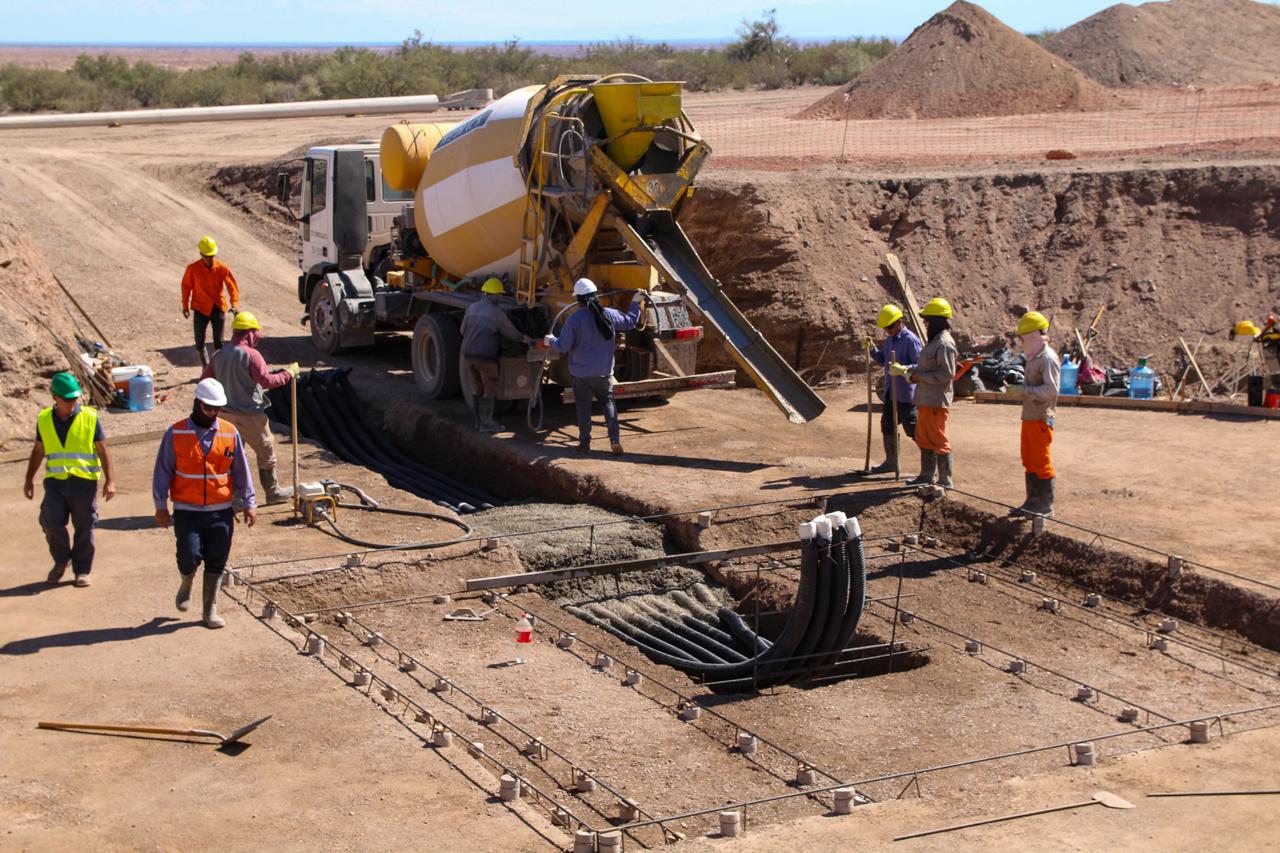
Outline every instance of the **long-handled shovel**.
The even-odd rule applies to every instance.
[[[42,721],[38,723],[38,728],[43,729],[73,731],[77,730],[151,734],[175,736],[206,737],[217,739],[222,747],[234,744],[272,718],[269,715],[237,729],[227,736],[211,730],[197,729],[181,729],[153,727],[75,723]]]
[[[872,410],[873,396],[872,360],[870,339],[868,338],[864,347],[866,358],[867,409],[868,419],[864,473],[869,473],[871,469],[873,418]]]
[[[1017,819],[1096,805],[1100,805],[1114,809],[1131,809],[1136,807],[1122,798],[1109,792],[1100,790],[1093,793],[1090,800],[986,819],[912,833],[895,837],[894,841],[916,838]]]

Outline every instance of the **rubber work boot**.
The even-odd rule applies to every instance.
[[[611,453],[614,455],[622,455],[624,451],[623,447],[620,442],[611,442]]]
[[[1025,516],[1032,512],[1032,508],[1035,500],[1036,490],[1036,482],[1038,479],[1035,475],[1029,472],[1024,472],[1026,497],[1023,503],[1018,507],[1012,509],[1009,513],[1010,516]]]
[[[937,467],[937,485],[945,489],[952,488],[952,454],[935,454]]]
[[[919,475],[915,478],[909,481],[908,485],[920,486],[925,485],[930,485],[934,483],[939,459],[936,453],[932,451],[921,449],[921,469]]]
[[[897,446],[893,436],[886,434],[882,434],[882,439],[885,456],[884,462],[870,469],[870,473],[890,473],[896,470],[897,466]]]
[[[206,367],[208,364],[208,359],[205,348],[204,346],[196,346],[199,358],[202,367]]]
[[[277,471],[275,467],[268,469],[260,469],[259,474],[266,498],[266,505],[274,505],[284,503],[291,499],[294,491],[291,486],[280,487],[277,475]]]
[[[218,615],[216,599],[222,580],[222,573],[211,573],[205,572],[203,578],[202,596],[203,600],[203,619],[205,626],[211,629],[217,629],[225,626],[225,621]]]
[[[494,419],[494,412],[497,398],[490,396],[480,398],[478,415],[480,419],[480,423],[479,427],[480,431],[488,433],[496,433],[502,431],[503,426]]]
[[[1032,512],[1045,517],[1053,517],[1054,512],[1053,507],[1055,496],[1055,478],[1041,479],[1036,477],[1036,501]]]
[[[175,600],[175,605],[178,611],[185,612],[189,610],[191,596],[195,572],[187,574],[180,573],[180,585]]]

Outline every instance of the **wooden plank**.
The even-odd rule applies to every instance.
[[[672,565],[696,565],[712,562],[794,551],[800,547],[797,539],[779,542],[733,548],[679,554],[562,569],[469,579],[465,581],[467,591],[512,587],[520,585],[535,585],[554,581],[623,573],[664,567]]]
[[[887,265],[902,290],[908,317],[915,332],[923,342],[926,338],[926,333],[920,317],[919,308],[912,290],[909,286],[904,266],[901,261],[895,253],[890,252],[885,255]]]
[[[116,437],[107,436],[107,444],[109,448],[150,441],[158,441],[163,438],[166,430],[159,430]],[[19,461],[26,461],[30,456],[30,445],[26,450],[6,452],[0,455],[0,465]]]
[[[1061,407],[1082,407],[1201,414],[1216,414],[1280,420],[1280,410],[1260,407],[1252,407],[1212,401],[1136,400],[1125,397],[1058,396],[1057,405]],[[975,400],[980,403],[990,403],[1021,404],[1022,398],[1019,392],[998,392],[985,391],[975,394]]]
[[[735,384],[735,370],[717,372],[622,383],[617,383],[614,387],[614,399],[624,399],[706,388],[732,388]],[[562,401],[567,404],[574,403],[573,388],[566,388],[562,393]]]
[[[1206,381],[1196,359],[1195,355],[1189,348],[1183,338],[1179,335],[1178,342],[1185,356],[1188,360],[1201,384],[1206,394],[1211,398],[1213,393],[1210,387]]]

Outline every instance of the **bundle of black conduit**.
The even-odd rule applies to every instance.
[[[866,569],[861,530],[857,519],[835,511],[800,526],[801,573],[795,603],[780,635],[771,644],[751,630],[734,610],[719,605],[713,611],[701,594],[696,602],[676,600],[682,605],[682,612],[645,603],[632,607],[607,607],[600,604],[568,607],[569,612],[635,646],[655,662],[674,667],[705,681],[714,691],[728,693],[803,680],[829,670],[839,663],[854,635],[865,605]]]
[[[397,450],[384,432],[371,427],[349,379],[350,369],[333,369],[322,371],[310,371],[297,377],[298,423],[300,434],[320,444],[347,462],[365,467],[382,475],[390,485],[458,513],[465,513],[493,507],[498,502],[496,498],[471,485],[463,483],[425,466]],[[270,392],[272,406],[267,410],[273,419],[286,425],[291,422],[290,393],[287,386]]]

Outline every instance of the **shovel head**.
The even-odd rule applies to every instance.
[[[1108,808],[1117,809],[1131,809],[1135,808],[1134,804],[1110,792],[1100,790],[1093,793],[1092,799]]]
[[[226,737],[222,739],[222,745],[224,746],[237,743],[242,738],[253,731],[272,718],[272,714],[250,723],[236,730]]]

